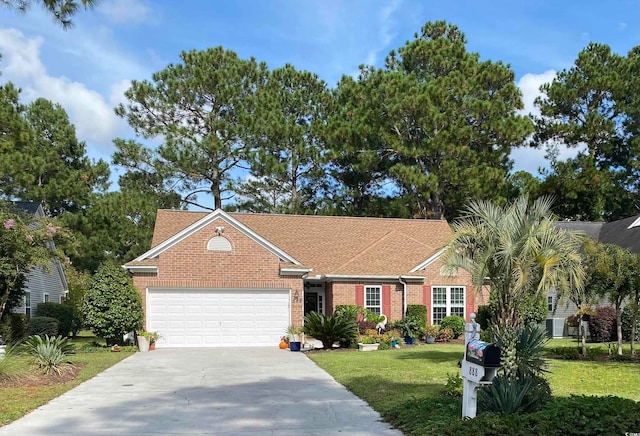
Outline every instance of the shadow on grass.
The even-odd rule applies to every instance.
[[[398,356],[398,359],[403,359],[401,360],[410,359],[429,360],[437,363],[441,363],[449,361],[456,363],[463,358],[463,351],[455,351],[438,349],[438,347],[431,347],[425,346],[416,351],[409,353],[404,353]]]

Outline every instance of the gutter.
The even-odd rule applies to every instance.
[[[406,318],[407,304],[407,285],[406,280],[405,282],[403,278],[401,275],[397,277],[399,281],[403,286],[403,319]]]

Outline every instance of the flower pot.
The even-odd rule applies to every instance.
[[[396,341],[391,341],[391,347],[394,348],[398,345],[398,342]]]
[[[378,350],[379,344],[377,343],[372,344],[368,344],[358,343],[358,347],[359,351],[373,351]]]
[[[429,336],[426,337],[426,342],[427,344],[431,344],[435,342],[435,337]]]
[[[155,350],[155,342],[151,343],[149,345],[149,351],[154,350]]]
[[[409,345],[413,345],[414,344],[414,340],[415,338],[409,336],[405,336],[405,344]]]
[[[141,352],[148,352],[150,344],[147,338],[143,336],[138,336],[137,338],[139,350]]]
[[[300,351],[301,347],[301,342],[297,342],[293,341],[295,342],[289,342],[289,347],[290,351]]]

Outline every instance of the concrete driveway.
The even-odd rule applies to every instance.
[[[402,435],[380,420],[380,416],[363,401],[352,394],[302,354],[273,348],[219,349],[161,349],[146,353],[137,353],[17,421],[0,428],[0,435],[103,435],[120,434],[143,435],[187,435],[191,434],[236,435]]]

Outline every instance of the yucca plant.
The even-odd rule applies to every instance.
[[[25,342],[23,346],[23,351],[32,356],[41,369],[47,374],[55,373],[60,375],[64,367],[69,364],[68,355],[74,353],[74,347],[68,339],[61,336],[53,337],[46,335],[44,339],[39,336],[30,336]]]
[[[334,342],[346,342],[354,340],[357,335],[357,328],[355,323],[347,319],[339,317],[326,316],[315,312],[311,312],[304,317],[304,333],[322,342],[324,349],[331,350]]]

